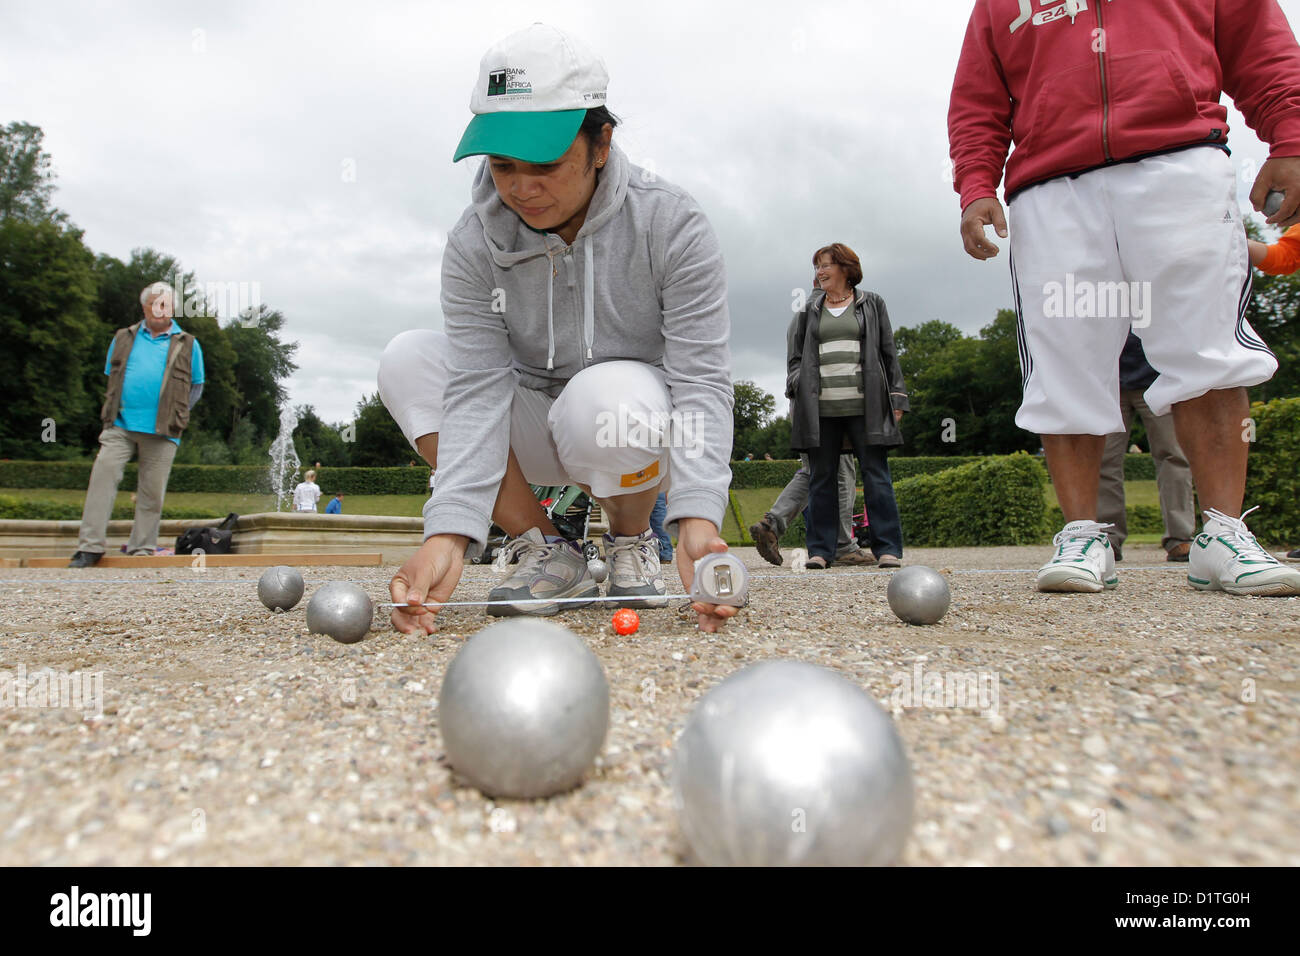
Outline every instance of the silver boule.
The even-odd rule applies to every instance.
[[[889,605],[898,618],[909,624],[930,625],[939,622],[949,609],[951,598],[949,586],[944,576],[931,568],[917,565],[905,567],[893,573],[887,588],[887,597]]]
[[[460,775],[488,796],[535,798],[555,794],[577,785],[602,749],[609,721],[609,687],[599,661],[583,641],[557,624],[521,616],[490,625],[469,638],[448,667],[439,695],[438,720],[449,764]]]
[[[1263,210],[1266,217],[1272,216],[1280,210],[1285,199],[1285,192],[1278,190],[1270,190],[1267,195],[1264,203]]]
[[[373,621],[373,603],[365,590],[358,585],[346,582],[329,582],[318,589],[311,598],[306,609],[306,622],[310,632],[325,634],[342,643],[354,643],[364,639]]]
[[[589,572],[594,580],[598,583],[602,583],[608,578],[608,567],[605,561],[598,558],[587,561],[587,567]]]
[[[912,775],[903,744],[890,718],[864,690],[829,669],[796,661],[765,661],[740,670],[709,691],[694,708],[673,750],[672,779],[675,805],[683,834],[700,863],[719,866],[790,865],[885,865],[897,860],[910,833],[914,798]]]
[[[302,574],[295,568],[287,566],[275,566],[266,570],[259,579],[257,590],[259,600],[270,610],[287,611],[296,606],[304,594],[305,584]]]

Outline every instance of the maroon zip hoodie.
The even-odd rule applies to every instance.
[[[976,0],[956,72],[949,108],[950,149],[962,210],[978,198],[995,197],[1005,164],[1007,196],[1043,180],[1196,144],[1226,144],[1228,111],[1218,100],[1225,91],[1274,156],[1300,156],[1300,46],[1275,0]]]

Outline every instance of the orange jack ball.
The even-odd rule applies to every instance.
[[[633,610],[624,608],[619,610],[613,615],[612,624],[614,631],[620,635],[628,635],[637,631],[639,627],[639,615]]]

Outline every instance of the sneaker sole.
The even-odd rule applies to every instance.
[[[1253,585],[1223,585],[1215,582],[1194,578],[1188,575],[1188,584],[1196,590],[1205,591],[1216,591],[1221,590],[1227,593],[1240,596],[1300,596],[1300,584],[1283,581],[1264,582]]]
[[[1102,582],[1078,575],[1073,569],[1061,569],[1047,572],[1039,572],[1036,582],[1037,589],[1043,592],[1098,593],[1104,590],[1114,589],[1118,583],[1118,577],[1115,576]]]
[[[563,609],[571,609],[589,607],[591,602],[567,602],[561,605],[557,603],[516,605],[512,604],[490,604],[487,608],[488,615],[504,617],[515,616],[553,616]],[[552,598],[566,599],[571,598],[599,598],[599,588],[593,584],[586,590],[570,594],[564,593],[550,596]],[[488,600],[492,600],[491,593]]]

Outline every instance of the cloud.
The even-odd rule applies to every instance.
[[[294,403],[312,403],[327,421],[346,419],[372,382],[385,341],[408,327],[440,327],[439,261],[446,234],[467,206],[475,161],[452,165],[449,157],[467,119],[469,93],[483,49],[504,34],[540,19],[573,30],[601,52],[611,69],[610,106],[626,120],[616,138],[633,159],[694,194],[721,239],[728,266],[734,376],[758,381],[783,403],[784,338],[792,290],[809,286],[811,252],[830,241],[846,241],[863,259],[867,286],[885,297],[895,326],[941,318],[973,334],[1011,300],[1006,258],[978,264],[960,250],[957,200],[945,178],[947,100],[971,0],[872,0],[870,4],[661,2],[650,8],[591,2],[497,2],[489,8],[452,2],[178,3],[145,0],[126,7],[26,5],[9,8],[0,42],[0,118],[41,124],[60,179],[57,197],[96,251],[123,257],[146,245],[176,256],[203,281],[257,281],[266,302],[286,315],[286,334],[300,342],[299,370],[288,386]],[[1237,163],[1262,162],[1267,152],[1234,113],[1232,140]],[[1300,0],[1283,0],[1288,14],[1300,13]]]

